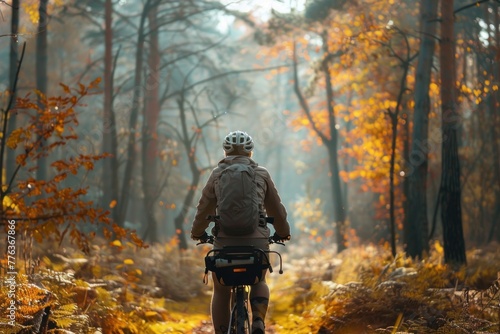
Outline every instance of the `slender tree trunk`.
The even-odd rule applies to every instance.
[[[123,226],[126,218],[128,205],[130,198],[131,189],[134,185],[132,181],[137,154],[136,140],[138,115],[140,106],[141,93],[143,89],[142,80],[144,45],[145,36],[144,27],[145,21],[149,11],[151,0],[147,0],[145,4],[140,21],[137,42],[136,58],[134,80],[134,87],[131,112],[129,122],[129,132],[127,151],[127,155],[119,205],[118,219],[117,222],[119,226]]]
[[[394,179],[395,175],[395,167],[396,151],[398,131],[398,109],[393,112],[389,111],[391,123],[392,136],[391,137],[391,152],[389,174],[389,205],[390,227],[391,237],[390,235],[391,245],[391,249],[393,257],[397,256],[396,255],[396,232],[395,209],[395,183]]]
[[[180,211],[174,220],[174,224],[176,229],[176,233],[179,240],[179,249],[187,249],[188,245],[186,235],[184,229],[184,225],[189,209],[192,205],[194,198],[194,196],[200,180],[201,173],[197,165],[195,152],[195,148],[192,144],[192,141],[189,135],[187,126],[184,96],[184,92],[182,92],[180,97],[177,101],[179,109],[179,114],[181,121],[181,133],[182,137],[181,139],[188,157],[188,161],[192,177],[188,192],[185,197]]]
[[[40,0],[39,11],[39,19],[36,43],[36,87],[43,95],[47,94],[47,54],[47,34],[49,18],[47,11],[47,6],[48,0]],[[47,176],[47,160],[44,156],[38,159],[37,180],[46,180]],[[39,104],[42,108],[44,107],[41,103],[40,97],[39,99]],[[46,140],[42,140],[41,145],[46,144]]]
[[[325,144],[328,150],[329,157],[330,177],[333,205],[333,214],[336,233],[338,252],[344,251],[347,247],[345,220],[345,208],[343,204],[343,198],[341,190],[340,171],[338,157],[338,131],[336,125],[336,117],[334,109],[334,96],[332,83],[332,79],[330,74],[329,61],[325,59],[323,63],[323,71],[325,76],[327,105],[328,117],[330,133],[330,138]],[[327,49],[326,37],[324,39]]]
[[[103,118],[103,152],[108,152],[111,156],[105,159],[103,165],[104,165],[102,178],[103,190],[103,206],[111,208],[111,216],[116,222],[117,218],[117,213],[116,204],[119,192],[118,179],[117,138],[115,117],[113,106],[113,58],[112,54],[113,42],[113,38],[112,17],[113,9],[111,0],[106,0],[105,7],[105,45],[104,68],[104,95]]]
[[[402,183],[403,181],[403,192],[405,200],[403,204],[404,215],[403,220],[403,235],[402,237],[404,245],[406,245],[405,241],[406,237],[404,234],[405,227],[408,226],[410,206],[410,183],[408,177],[404,177]],[[410,151],[410,131],[409,110],[405,110],[403,118],[404,118],[404,127],[403,125],[404,132],[403,155],[403,161],[409,161]]]
[[[457,130],[459,126],[459,116],[456,109],[455,90],[455,61],[453,0],[442,0],[441,7],[441,29],[440,52],[441,78],[442,120],[443,137],[442,152],[442,183],[441,212],[443,228],[443,238],[445,258],[446,263],[454,265],[466,264],[465,245],[463,234],[461,206],[460,167],[458,152],[458,145]]]
[[[337,241],[338,252],[345,250],[347,246],[345,219],[345,208],[343,204],[343,198],[341,190],[340,171],[338,157],[338,133],[334,108],[335,101],[331,75],[330,74],[330,61],[331,55],[328,48],[328,34],[325,30],[322,35],[324,56],[322,67],[323,72],[325,76],[325,86],[327,103],[328,121],[330,136],[325,142],[326,136],[323,137],[323,141],[328,150],[329,158],[330,178],[332,193],[333,215]]]
[[[338,132],[336,127],[334,109],[334,98],[331,75],[329,69],[329,62],[332,55],[328,52],[327,34],[325,31],[322,35],[323,41],[324,57],[322,66],[322,70],[325,76],[328,119],[329,122],[330,136],[325,135],[317,126],[312,116],[309,105],[300,88],[298,73],[298,67],[296,53],[296,46],[294,42],[293,55],[293,67],[294,91],[298,99],[300,104],[310,123],[312,128],[321,139],[323,144],[327,148],[329,159],[330,178],[333,204],[333,214],[334,226],[336,234],[337,248],[338,252],[345,250],[347,245],[345,226],[345,208],[342,201],[343,197],[341,191],[338,156],[337,152],[338,148]]]
[[[396,227],[395,204],[395,169],[396,153],[398,133],[398,127],[400,110],[403,102],[403,98],[404,94],[407,90],[407,80],[410,63],[410,56],[409,52],[404,59],[400,57],[402,63],[403,71],[400,81],[400,89],[397,98],[397,102],[394,110],[388,109],[387,112],[390,118],[392,134],[391,141],[391,151],[389,177],[390,178],[389,191],[390,204],[389,206],[391,241],[391,246],[392,254],[395,258],[397,252],[396,245]],[[407,43],[407,50],[410,50],[409,46]],[[404,40],[408,43],[408,39]]]
[[[435,44],[435,36],[437,28],[437,22],[433,19],[437,18],[438,0],[421,0],[421,27],[422,32],[416,76],[415,91],[415,105],[413,125],[413,137],[409,159],[409,165],[407,170],[409,179],[409,201],[408,224],[404,226],[404,242],[407,253],[413,257],[422,257],[423,253],[428,251],[427,183],[428,163],[428,155],[431,148],[428,137],[428,127],[430,107],[429,86],[430,86]]]
[[[150,41],[149,56],[148,62],[149,66],[148,77],[146,81],[145,100],[144,116],[142,136],[142,186],[144,195],[143,202],[144,200],[145,215],[148,226],[147,225],[145,238],[151,242],[155,242],[159,241],[159,236],[157,222],[154,212],[155,204],[157,197],[158,187],[157,162],[158,154],[157,125],[160,111],[159,94],[160,75],[159,70],[160,66],[158,26],[157,25],[157,6],[154,6],[149,13],[149,22],[150,32],[149,37]]]
[[[18,39],[19,18],[20,0],[13,0],[11,6],[12,10],[11,21],[11,39],[10,43],[9,68],[9,87],[11,94],[15,94],[14,84],[18,65],[18,46],[19,48]],[[14,173],[16,167],[15,160],[16,153],[14,149],[7,149],[6,172],[6,183],[8,184]],[[14,110],[9,112],[8,120],[8,128],[7,133],[10,135],[16,128],[16,123],[17,111]],[[16,96],[14,95],[13,99],[15,102]]]
[[[339,173],[340,171],[338,161],[337,146],[330,142],[326,144],[329,156],[330,181],[332,192],[335,227],[337,247],[338,253],[344,250],[348,247],[347,233],[345,225],[345,209],[343,205],[343,198],[341,189]]]

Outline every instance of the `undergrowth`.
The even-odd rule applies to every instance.
[[[275,282],[275,318],[279,325],[279,333],[390,333],[499,333],[500,299],[499,269],[500,257],[494,244],[489,249],[470,251],[468,255],[468,266],[455,272],[442,263],[443,250],[437,242],[429,257],[423,261],[415,261],[402,255],[393,259],[389,249],[371,246],[351,248],[339,255],[324,251],[317,255],[290,261],[294,271],[290,281],[281,287]]]
[[[498,275],[500,260],[496,244],[487,249],[468,251],[468,267],[455,271],[442,264],[442,249],[437,242],[428,258],[417,262],[400,254],[394,260],[389,249],[377,246],[353,247],[338,255],[325,250],[296,257],[293,244],[277,250],[284,253],[284,275],[272,274],[268,276],[272,293],[268,321],[269,333],[355,333],[499,333],[500,297]],[[196,248],[180,252],[175,241],[162,245],[154,245],[147,249],[141,249],[116,241],[109,244],[94,245],[90,257],[70,248],[43,245],[20,264],[16,292],[16,326],[8,325],[9,286],[5,279],[0,287],[0,332],[5,333],[93,333],[208,333],[210,287],[203,285],[203,257],[208,248]],[[44,321],[43,316],[48,310],[51,315]],[[45,249],[55,249],[50,254]]]
[[[117,241],[109,244],[94,245],[90,256],[86,256],[76,250],[63,247],[52,253],[48,253],[43,249],[57,249],[56,245],[42,245],[29,257],[36,260],[23,261],[16,279],[16,317],[15,326],[9,325],[8,311],[7,307],[12,299],[8,297],[9,283],[3,279],[0,288],[0,332],[5,334],[16,333],[76,333],[80,334],[95,333],[113,334],[118,333],[161,333],[176,332],[187,333],[198,325],[208,314],[208,297],[205,293],[206,289],[202,282],[203,271],[202,260],[204,249],[180,251],[175,240],[163,245],[154,245],[146,249],[140,249],[131,244],[123,245]],[[196,297],[200,299],[200,307],[193,307],[190,302]],[[183,319],[188,306],[192,315],[192,319]],[[48,309],[51,313],[45,325],[42,318]]]

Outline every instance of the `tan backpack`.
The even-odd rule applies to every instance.
[[[255,168],[247,164],[235,163],[221,166],[222,170],[215,183],[215,189],[217,200],[218,223],[221,230],[227,235],[233,235],[237,236],[250,234],[254,232],[259,223],[260,216],[259,203],[259,197],[257,192],[257,188]]]

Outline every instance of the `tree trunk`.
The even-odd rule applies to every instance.
[[[456,109],[455,96],[455,64],[453,0],[442,0],[441,7],[441,28],[440,51],[441,79],[442,121],[443,136],[442,151],[442,182],[441,213],[443,229],[443,238],[445,258],[445,262],[456,266],[466,264],[465,245],[463,233],[461,210],[460,167],[458,152],[457,128],[460,126],[458,113]]]
[[[490,127],[492,151],[493,151],[494,176],[495,200],[496,205],[493,214],[490,228],[488,233],[487,240],[489,242],[493,241],[495,236],[495,231],[500,219],[500,142],[498,132],[498,128],[500,124],[500,112],[499,108],[500,104],[500,92],[497,90],[494,94],[494,107],[490,109],[491,117],[492,118]],[[500,56],[500,51],[498,48],[500,41],[500,19],[499,6],[496,1],[493,5],[493,11],[495,26],[495,34],[496,54],[495,60]],[[497,70],[493,72],[495,78],[494,82],[499,82],[500,78],[500,66],[497,61],[494,63]],[[497,242],[499,235],[497,232]]]
[[[148,61],[149,67],[149,74],[146,81],[145,100],[142,137],[142,185],[144,197],[143,196],[145,212],[144,212],[147,223],[145,238],[151,242],[155,242],[159,241],[159,233],[156,218],[154,213],[155,203],[159,189],[158,188],[157,162],[158,154],[157,127],[160,109],[159,98],[159,70],[160,66],[159,43],[157,20],[157,6],[154,6],[149,13],[150,40],[149,57]]]
[[[337,146],[329,142],[326,146],[328,150],[329,158],[330,180],[332,192],[335,228],[337,246],[338,253],[344,250],[348,247],[347,232],[345,226],[345,209],[343,205],[343,198],[341,188],[339,173],[340,172],[339,168],[337,150]]]
[[[409,179],[409,203],[408,224],[404,226],[404,241],[406,252],[412,257],[422,257],[423,253],[428,251],[427,183],[428,161],[428,155],[431,148],[428,137],[428,127],[430,107],[429,86],[430,86],[435,44],[434,38],[437,28],[437,24],[434,20],[437,16],[438,0],[421,0],[421,27],[422,32],[416,76],[415,91],[415,105],[413,125],[413,136],[407,170]]]
[[[403,206],[404,215],[402,224],[403,228],[403,237],[402,235],[403,244],[406,245],[405,241],[407,238],[404,233],[406,226],[408,226],[410,206],[410,187],[409,178],[405,176],[402,181],[403,185],[403,192],[405,200]],[[409,161],[410,151],[410,129],[409,110],[405,110],[403,115],[404,121],[404,125],[403,129],[404,133],[403,152],[403,161]]]
[[[117,218],[117,210],[115,205],[118,200],[119,187],[118,182],[117,135],[115,117],[113,107],[113,59],[112,55],[113,39],[112,17],[113,9],[111,0],[106,0],[105,7],[105,45],[104,68],[104,95],[103,118],[103,152],[108,152],[111,156],[105,159],[103,163],[103,173],[102,177],[103,191],[103,205],[111,209],[111,216],[116,222]]]
[[[48,0],[40,0],[39,11],[39,19],[36,43],[36,87],[42,94],[47,95],[47,58],[48,60],[47,51],[47,30],[49,19],[47,11],[47,6]],[[40,157],[38,161],[37,178],[39,180],[46,180],[47,176],[47,162],[45,157]],[[46,141],[42,139],[41,141],[41,145],[45,145]],[[43,108],[46,106],[42,106],[39,98],[39,106]]]
[[[410,48],[406,36],[404,37],[407,44],[407,52],[406,57],[399,56],[403,70],[400,81],[399,91],[396,105],[392,111],[391,108],[386,109],[391,122],[391,128],[392,132],[391,141],[391,150],[389,176],[390,180],[389,189],[389,198],[390,203],[389,206],[391,241],[391,248],[393,257],[395,257],[397,252],[396,245],[396,226],[395,203],[395,171],[396,153],[398,133],[398,127],[400,110],[403,103],[403,99],[404,95],[407,90],[407,79],[411,60],[411,56],[409,53]]]
[[[391,124],[391,154],[390,158],[389,179],[389,206],[390,228],[390,236],[391,250],[393,257],[396,257],[396,232],[395,209],[395,179],[394,181],[395,173],[395,169],[396,151],[398,131],[398,115],[399,111],[397,108],[393,113],[389,109],[389,113]],[[402,90],[405,87],[401,87]]]
[[[341,190],[340,171],[338,157],[338,131],[336,125],[336,117],[334,109],[334,96],[332,83],[332,79],[330,73],[329,62],[326,58],[323,63],[323,70],[325,77],[325,84],[327,102],[328,120],[329,122],[330,136],[329,140],[324,143],[328,150],[329,157],[330,179],[332,192],[333,208],[333,215],[335,227],[338,251],[338,253],[346,249],[348,240],[346,238],[345,215],[345,208],[343,204],[343,198]],[[328,52],[327,47],[326,32],[325,35],[324,42],[326,55]]]
[[[323,144],[327,149],[329,157],[330,178],[333,204],[333,221],[336,234],[337,248],[338,252],[345,250],[347,245],[345,226],[345,208],[343,204],[343,197],[341,191],[338,156],[337,151],[338,132],[336,127],[334,109],[334,97],[331,76],[329,70],[329,62],[332,55],[328,52],[327,34],[325,31],[322,36],[323,41],[324,57],[322,66],[322,70],[325,76],[325,81],[326,85],[325,89],[327,97],[327,109],[329,122],[330,138],[320,130],[312,117],[310,107],[301,90],[298,75],[298,68],[295,42],[293,49],[293,59],[294,91],[304,112],[308,119],[314,132],[321,138]]]
[[[181,121],[181,131],[182,138],[180,138],[187,154],[189,166],[191,171],[192,177],[188,192],[185,197],[180,211],[174,220],[176,230],[176,234],[179,239],[179,245],[180,249],[187,249],[188,245],[186,235],[184,229],[184,225],[189,209],[193,202],[195,193],[199,183],[201,174],[196,162],[195,146],[194,148],[190,137],[188,131],[186,119],[186,113],[184,103],[184,92],[182,92],[180,97],[177,101],[179,109],[179,114]]]
[[[13,0],[11,6],[12,10],[11,21],[11,36],[9,62],[9,87],[11,94],[15,93],[14,83],[18,66],[18,38],[19,18],[20,0]],[[13,176],[16,166],[15,159],[16,153],[14,149],[7,149],[6,172],[6,183],[7,185]],[[14,110],[9,112],[8,120],[8,129],[7,133],[10,135],[16,128],[16,123],[17,111]],[[15,102],[16,96],[13,95],[13,98]]]
[[[144,6],[140,21],[137,40],[137,45],[135,65],[134,83],[134,87],[131,112],[129,122],[129,132],[127,151],[127,156],[125,164],[125,168],[119,204],[119,208],[117,224],[123,227],[126,218],[128,205],[130,198],[131,188],[134,186],[132,180],[137,152],[136,143],[137,125],[140,103],[141,93],[143,89],[142,82],[143,60],[143,52],[145,36],[144,27],[146,18],[150,9],[150,4],[151,0],[147,0]]]

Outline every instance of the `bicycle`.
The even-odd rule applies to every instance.
[[[280,268],[279,273],[283,274],[281,254],[275,251],[265,251],[259,248],[252,246],[224,246],[223,248],[213,249],[208,252],[205,257],[205,272],[204,283],[209,271],[214,272],[220,285],[231,286],[231,294],[232,296],[230,317],[227,334],[250,334],[251,327],[248,306],[247,290],[249,286],[257,284],[262,279],[263,271],[267,269],[272,273],[273,271],[268,255],[271,253],[279,255]],[[214,236],[208,236],[206,240],[203,240],[196,245],[207,243],[213,244],[214,240]],[[270,237],[269,240],[270,245],[274,243],[284,245],[284,243],[276,241]]]

